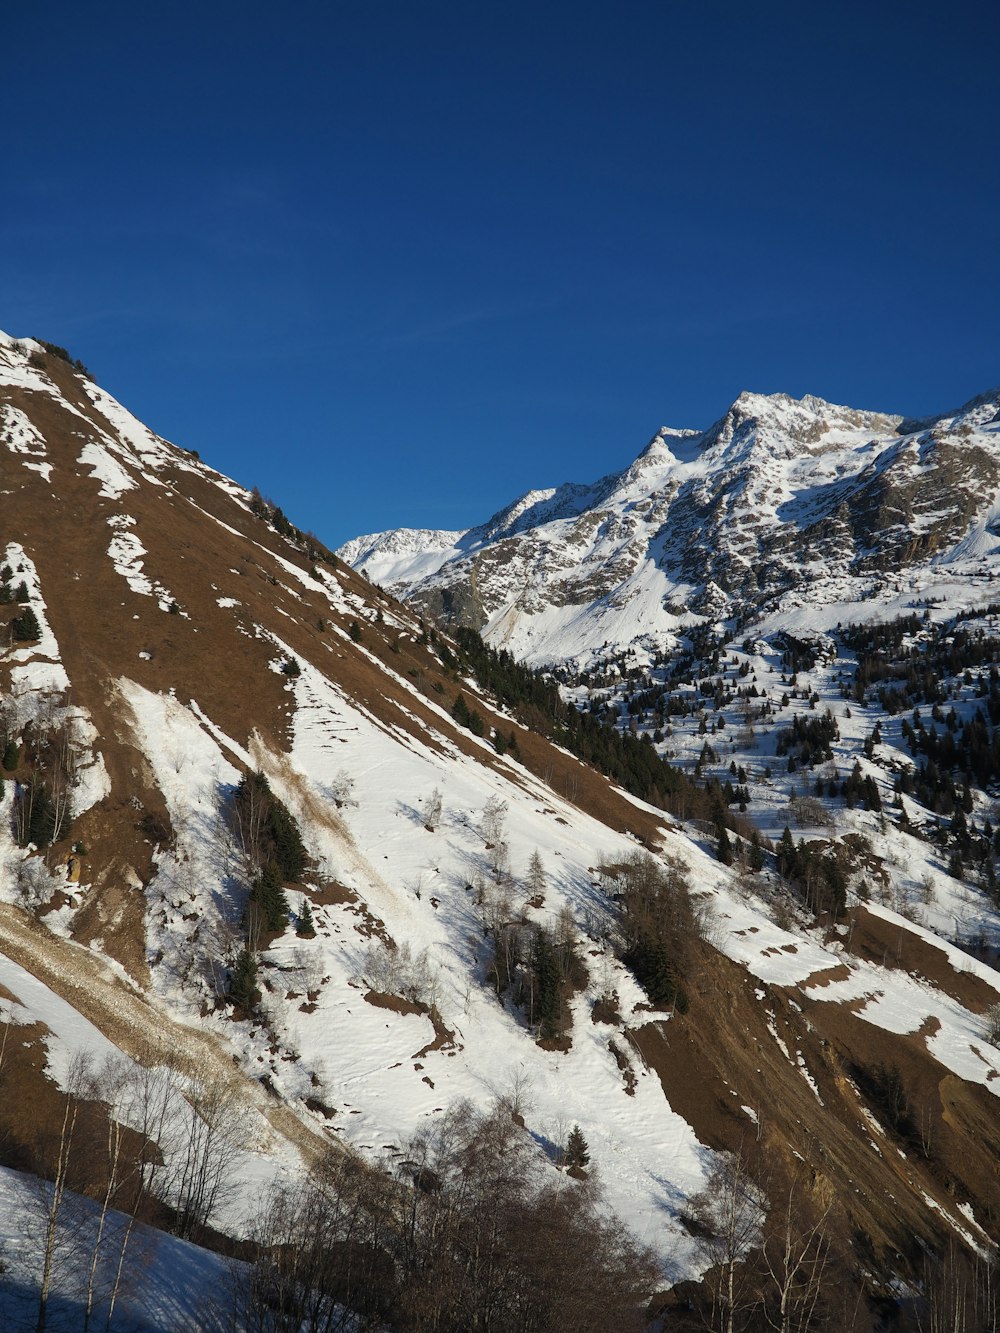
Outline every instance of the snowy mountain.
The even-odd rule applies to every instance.
[[[727,622],[731,630],[745,632],[775,611],[816,607],[830,624],[860,614],[882,614],[908,595],[976,597],[995,573],[1000,486],[1000,395],[1000,389],[931,420],[918,422],[829,404],[817,398],[742,393],[723,418],[704,433],[661,430],[630,467],[593,485],[532,492],[481,526],[460,534],[402,530],[356,539],[339,550],[342,557],[378,584],[430,612],[475,627],[491,642],[532,663],[572,661],[581,666],[629,645],[662,646],[693,624]]]
[[[679,660],[642,659],[566,689],[578,705],[467,634],[445,635],[295,528],[280,511],[148,430],[54,348],[0,336],[0,752],[0,1074],[17,1095],[0,1103],[0,1165],[53,1180],[37,1193],[39,1252],[4,1255],[12,1309],[28,1309],[50,1275],[54,1303],[107,1310],[129,1217],[241,1255],[273,1324],[283,1263],[320,1216],[365,1217],[365,1232],[335,1232],[337,1277],[286,1277],[285,1292],[320,1283],[320,1300],[396,1328],[476,1326],[465,1300],[495,1301],[480,1328],[629,1326],[638,1293],[657,1310],[712,1301],[694,1282],[720,1272],[723,1205],[740,1193],[748,1226],[738,1251],[760,1310],[794,1299],[801,1310],[906,1301],[935,1255],[986,1255],[998,1238],[993,1181],[1000,1154],[995,906],[978,880],[957,878],[921,830],[918,797],[907,797],[910,828],[885,819],[905,746],[898,724],[873,743],[855,803],[793,790],[776,776],[784,726],[836,715],[821,737],[843,772],[883,711],[845,702],[844,672],[865,662],[863,644],[798,655],[774,633],[732,653],[701,641],[706,684]],[[761,612],[763,552],[805,602],[824,587],[779,539],[845,507],[852,545],[836,586],[856,591],[905,545],[901,530],[874,547],[862,533],[854,477],[881,513],[907,496],[927,570],[976,568],[991,540],[979,485],[994,443],[991,402],[900,435],[901,423],[815,402],[745,398],[708,434],[662,432],[621,477],[531,494],[472,533],[390,535],[354,546],[370,571],[415,569],[445,607],[464,574],[498,641],[587,650],[644,606],[643,632],[699,626],[698,611],[663,602],[728,579],[727,604]],[[513,1287],[474,1266],[468,1229],[494,1221]],[[194,1327],[187,1298],[173,1320],[161,1293],[152,1310],[122,1299],[122,1327]],[[488,1160],[517,1206],[461,1210]],[[652,1253],[615,1286],[602,1257],[629,1257],[605,1207]],[[790,800],[816,847],[791,864],[778,842]],[[737,580],[707,543],[710,533],[758,552]],[[972,717],[984,656],[973,677],[951,660],[955,710]],[[92,1200],[83,1232],[51,1210],[61,1188]],[[730,759],[748,767],[743,817],[721,794]],[[989,798],[977,788],[963,817],[981,842]],[[347,1282],[348,1255],[366,1256],[373,1277],[362,1293]],[[536,1242],[538,1219],[573,1241],[561,1252]],[[527,1290],[550,1311],[542,1323],[514,1310]],[[189,1258],[190,1271],[219,1291],[213,1263]],[[808,1261],[788,1272],[790,1227]],[[564,569],[554,595],[532,571]],[[0,1181],[21,1209],[24,1188]]]

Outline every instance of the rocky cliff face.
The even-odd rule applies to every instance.
[[[340,554],[371,578],[433,613],[480,628],[486,637],[535,662],[582,658],[643,639],[667,644],[678,629],[703,621],[727,621],[742,630],[788,601],[815,606],[890,601],[899,594],[901,574],[931,597],[939,579],[988,580],[993,561],[992,528],[1000,483],[1000,390],[925,423],[837,406],[812,397],[741,395],[721,420],[703,433],[661,431],[627,470],[594,484],[531,493],[481,526],[460,534],[390,533],[349,543]]]

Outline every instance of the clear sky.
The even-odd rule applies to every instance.
[[[744,387],[916,414],[949,408],[1000,382],[1000,6],[989,3],[744,3],[432,0],[273,3],[175,0],[169,5],[54,0],[0,6],[4,122],[0,135],[0,329],[62,343],[152,428],[276,499],[295,522],[332,544],[387,526],[469,527],[529,487],[588,480],[628,464],[660,424],[708,426]]]

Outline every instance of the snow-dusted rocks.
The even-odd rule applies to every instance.
[[[664,645],[690,623],[724,621],[740,629],[788,602],[821,608],[835,602],[866,602],[872,615],[901,593],[901,571],[929,597],[938,583],[958,576],[970,586],[983,586],[995,571],[993,530],[1000,491],[1000,390],[955,411],[924,423],[830,404],[811,396],[741,394],[721,420],[704,433],[660,431],[629,469],[593,484],[530,492],[486,523],[460,534],[428,534],[406,529],[351,541],[338,553],[377,583],[438,615],[479,628],[488,640],[536,663],[588,660],[651,635]]]

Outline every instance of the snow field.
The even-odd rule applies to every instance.
[[[567,1053],[541,1051],[516,1016],[499,1005],[486,979],[487,948],[470,884],[486,878],[488,860],[479,826],[484,805],[493,797],[507,801],[506,831],[516,875],[523,874],[532,851],[539,850],[549,879],[544,908],[529,917],[551,922],[565,903],[577,919],[598,920],[608,912],[591,869],[603,858],[627,855],[635,845],[556,799],[518,766],[519,788],[448,746],[444,755],[394,732],[350,702],[307,662],[293,685],[297,703],[291,760],[267,752],[258,739],[247,754],[195,709],[121,681],[169,808],[177,839],[175,855],[162,858],[150,891],[148,948],[160,999],[191,1021],[207,954],[229,956],[245,895],[218,856],[228,837],[219,810],[221,792],[239,779],[229,755],[266,773],[273,789],[295,814],[322,875],[358,895],[367,913],[351,902],[313,906],[317,938],[301,940],[289,930],[265,955],[261,976],[274,988],[263,996],[270,1029],[207,1019],[230,1039],[247,1071],[263,1075],[292,1102],[315,1099],[336,1110],[328,1131],[368,1153],[400,1152],[423,1122],[463,1096],[482,1106],[517,1089],[542,1157],[554,1154],[577,1121],[586,1135],[611,1204],[641,1236],[675,1261],[690,1262],[690,1243],[675,1221],[684,1196],[703,1187],[708,1156],[687,1124],[666,1106],[657,1079],[636,1063],[637,1089],[625,1108],[622,1076],[606,1043],[614,1030],[589,1022],[589,1009],[600,985],[618,989],[628,1021],[649,1021],[648,1012],[628,1016],[643,994],[609,952],[593,959],[582,941],[592,983],[576,1000],[573,1046]],[[440,1021],[454,1039],[433,1051],[434,1027],[425,1014],[400,1014],[365,1002],[365,965],[379,925],[398,943],[427,956]],[[426,832],[419,807],[436,786],[445,810],[437,832]],[[338,812],[333,794],[346,775],[353,788],[348,805]],[[199,941],[182,917],[199,913]],[[412,803],[391,793],[412,792]]]

